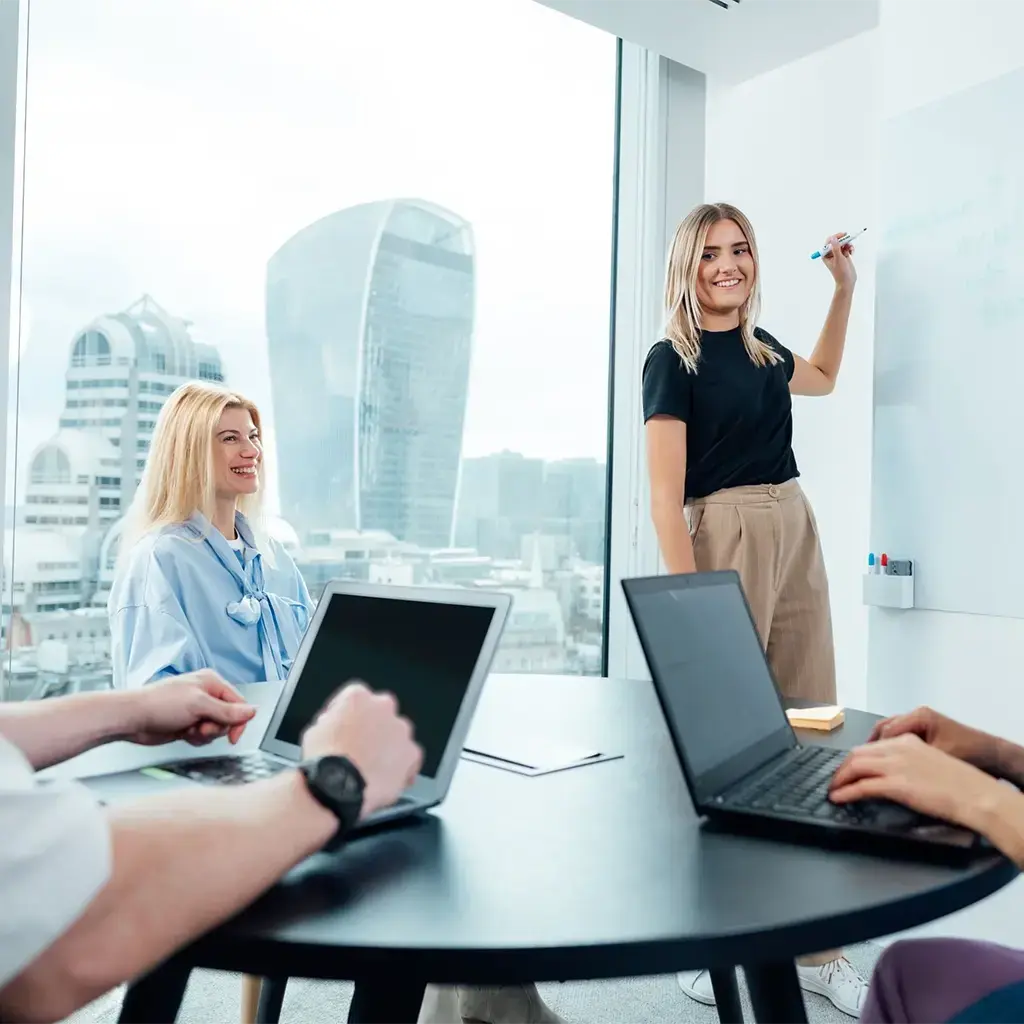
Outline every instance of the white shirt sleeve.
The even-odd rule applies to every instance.
[[[70,782],[39,782],[21,752],[0,736],[0,987],[7,983],[72,925],[107,881],[111,868],[111,844],[107,821],[100,806],[84,787]]]

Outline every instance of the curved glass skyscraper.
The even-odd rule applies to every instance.
[[[387,530],[401,540],[432,548],[451,545],[468,384],[474,313],[474,258],[471,226],[457,215],[425,201],[400,199],[359,205],[324,217],[293,235],[268,262],[266,312],[282,515],[300,530],[346,528]]]

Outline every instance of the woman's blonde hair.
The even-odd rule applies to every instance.
[[[696,374],[700,357],[703,312],[698,297],[698,276],[709,230],[715,224],[724,220],[733,220],[745,237],[755,268],[754,280],[747,298],[739,310],[739,324],[744,345],[751,360],[760,367],[781,361],[781,356],[769,345],[755,336],[754,331],[760,310],[760,276],[755,235],[750,221],[740,210],[728,203],[701,204],[693,209],[678,226],[668,256],[665,286],[666,325],[663,332],[689,372]]]
[[[184,523],[198,511],[212,522],[216,498],[213,453],[214,434],[224,409],[235,408],[247,410],[256,428],[262,432],[259,409],[251,400],[222,386],[193,380],[177,388],[162,407],[157,419],[149,453],[139,487],[127,515],[119,547],[119,557],[125,556],[143,535],[169,525]],[[257,536],[262,535],[262,488],[253,494],[238,498],[238,508],[249,520]],[[261,476],[265,469],[265,454],[261,462]]]

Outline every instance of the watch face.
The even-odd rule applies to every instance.
[[[361,795],[361,787],[357,778],[346,762],[339,758],[325,757],[318,762],[316,775],[318,784],[329,792],[341,797],[355,797]]]

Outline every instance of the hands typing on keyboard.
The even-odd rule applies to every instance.
[[[1011,796],[1021,801],[1020,793],[1000,783],[1000,779],[1019,783],[1024,775],[1024,751],[923,707],[911,713],[884,720],[877,725],[868,743],[850,752],[831,780],[829,795],[831,802],[844,809],[883,802],[888,806],[899,805],[932,820],[941,820],[986,835]]]
[[[864,800],[842,804],[836,803],[830,798],[830,788],[837,773],[847,759],[847,752],[823,747],[805,746],[797,749],[773,771],[760,775],[752,782],[742,783],[722,798],[722,805],[726,810],[772,812],[789,817],[805,818],[887,828],[910,827],[921,822],[920,816],[888,801]]]

